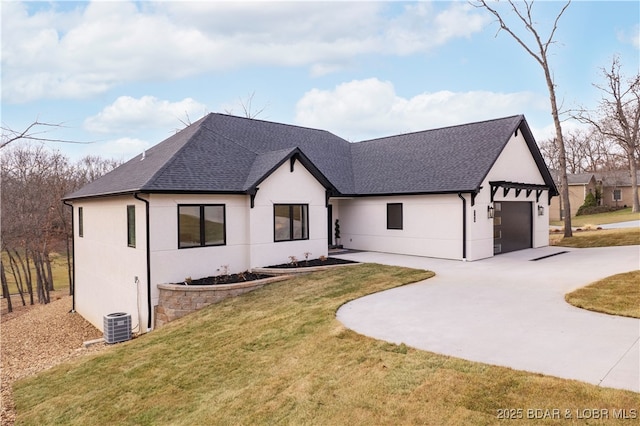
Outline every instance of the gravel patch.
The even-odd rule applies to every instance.
[[[1,402],[0,425],[13,425],[15,421],[15,408],[12,396],[12,387],[14,382],[23,378],[34,375],[42,371],[74,358],[106,349],[108,346],[102,343],[85,348],[82,342],[102,337],[102,333],[78,314],[69,312],[72,306],[72,300],[70,296],[51,294],[52,302],[46,305],[23,306],[14,306],[20,303],[18,298],[12,298],[14,312],[10,314],[6,313],[6,301],[2,300],[2,314],[0,318],[0,382]]]

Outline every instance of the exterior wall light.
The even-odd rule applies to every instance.
[[[494,217],[494,207],[490,206],[488,206],[487,214],[489,219],[495,218]]]
[[[540,205],[538,205],[538,216],[543,216],[544,214],[544,206]]]

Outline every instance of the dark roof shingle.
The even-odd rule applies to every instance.
[[[288,157],[296,155],[337,195],[368,195],[414,193],[472,192],[477,190],[515,130],[519,128],[528,133],[526,139],[542,173],[548,172],[522,115],[499,119],[389,137],[356,143],[350,143],[328,131],[212,113],[146,151],[143,159],[140,155],[65,198],[72,199],[133,192],[217,192],[246,193],[251,190]]]

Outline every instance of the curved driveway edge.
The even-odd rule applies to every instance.
[[[346,327],[370,337],[464,359],[586,382],[606,387],[625,389],[640,392],[640,320],[590,312],[569,305],[563,298],[566,293],[608,276],[640,268],[640,246],[581,249],[550,247],[513,252],[474,262],[466,262],[380,253],[364,252],[335,256],[347,259],[431,270],[437,275],[428,280],[374,294],[347,303],[338,310],[337,317]],[[537,261],[531,259],[557,254]]]

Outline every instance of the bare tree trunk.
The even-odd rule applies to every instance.
[[[28,255],[27,255],[25,251],[25,262],[23,260],[18,251],[19,250],[14,250],[14,254],[19,261],[25,277],[25,282],[29,296],[30,301],[30,305],[34,305],[34,298],[32,282],[32,278],[31,267]]]
[[[0,260],[0,278],[2,290],[2,294],[5,299],[6,297],[7,303],[8,311],[10,314],[13,310],[10,292],[9,293],[8,285],[5,272],[4,262]]]
[[[74,288],[73,277],[73,267],[72,262],[70,242],[70,239],[67,235],[66,240],[66,247],[67,269],[68,275],[69,291],[69,295],[73,295],[74,294],[73,290]]]
[[[36,267],[36,278],[38,299],[39,303],[47,304],[50,300],[49,295],[49,286],[47,280],[45,268],[42,253],[35,251],[32,253],[35,269]]]
[[[54,284],[50,254],[47,249],[43,254],[43,258],[45,270],[45,273],[48,291],[55,291]]]
[[[566,153],[563,135],[558,111],[554,84],[551,77],[548,65],[543,66],[546,82],[549,92],[553,119],[554,123],[559,154],[561,196],[564,213],[563,219],[564,223],[564,237],[572,237],[571,215],[568,183]]]
[[[561,195],[564,211],[564,237],[572,237],[570,204],[569,195],[569,189],[567,184],[566,153],[555,93],[555,87],[547,58],[548,48],[554,43],[553,39],[559,20],[570,4],[570,0],[568,0],[556,17],[551,31],[547,40],[543,41],[536,28],[537,24],[532,15],[534,1],[525,0],[521,3],[516,4],[513,0],[508,0],[513,12],[517,17],[520,25],[523,25],[525,30],[535,38],[535,44],[528,45],[505,21],[500,13],[495,9],[488,5],[486,0],[478,0],[476,7],[484,8],[496,17],[500,25],[500,29],[505,31],[543,68],[550,99],[552,116],[554,123],[559,154],[561,186]],[[518,9],[524,3],[524,11]]]
[[[637,166],[634,153],[630,155],[631,160],[629,161],[631,177],[632,193],[633,204],[632,211],[635,213],[640,212],[640,201],[638,191]]]
[[[16,283],[17,289],[22,302],[22,306],[26,306],[26,302],[24,296],[25,291],[22,276],[20,272],[20,269],[12,255],[10,250],[6,250],[9,257],[9,264],[11,268],[12,274]]]

